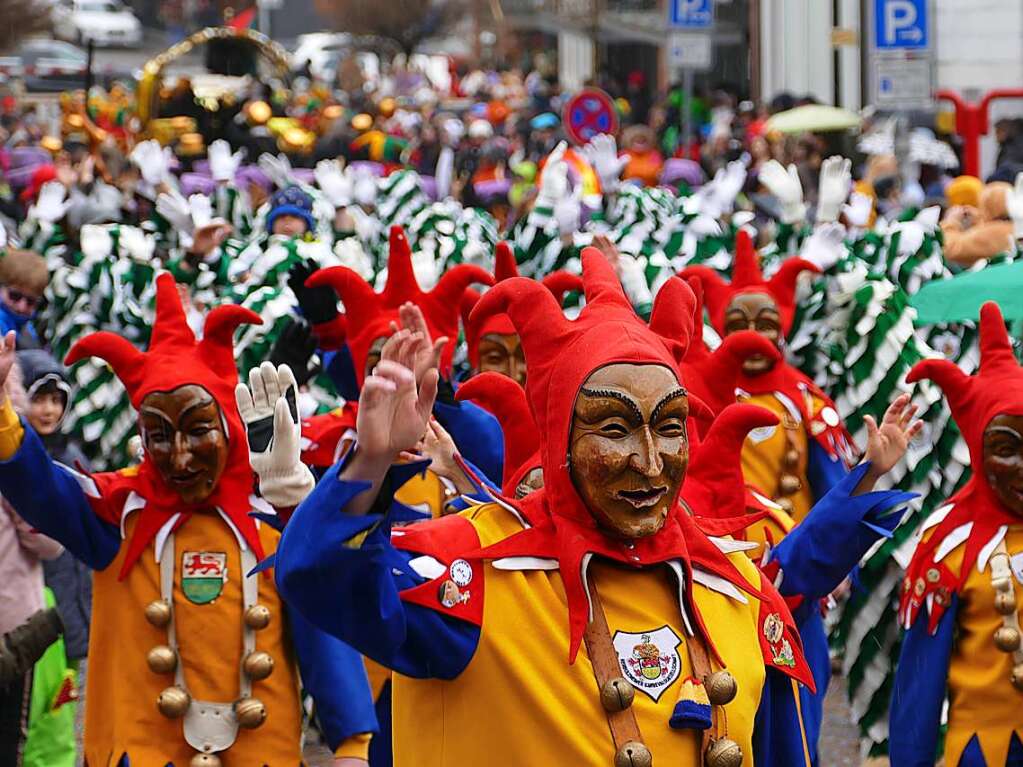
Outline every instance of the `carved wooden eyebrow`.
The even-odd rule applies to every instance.
[[[678,387],[661,399],[655,407],[651,415],[650,422],[655,423],[662,409],[675,400],[688,396],[688,391],[682,387]]]
[[[641,423],[645,420],[637,404],[627,395],[622,392],[611,389],[589,389],[584,387],[580,389],[580,393],[587,397],[596,398],[610,398],[618,400],[625,404],[638,421]]]

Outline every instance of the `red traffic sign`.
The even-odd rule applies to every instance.
[[[563,122],[566,133],[572,142],[578,145],[586,144],[595,136],[602,133],[615,134],[618,129],[618,116],[613,100],[606,92],[598,88],[584,88],[569,99],[565,104],[563,110]]]

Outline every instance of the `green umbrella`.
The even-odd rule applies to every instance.
[[[924,325],[945,322],[958,322],[978,319],[981,305],[987,301],[997,301],[1006,320],[1023,320],[1023,260],[1011,263],[985,267],[977,271],[964,273],[952,278],[934,281],[924,285],[909,301],[918,313],[916,325]]]
[[[794,133],[839,131],[860,127],[862,120],[858,114],[842,108],[824,105],[806,105],[772,115],[766,123],[765,128],[768,132]]]

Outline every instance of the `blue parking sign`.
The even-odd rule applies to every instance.
[[[714,0],[669,0],[669,27],[683,29],[706,29],[713,26],[714,14]]]
[[[874,0],[874,45],[877,50],[919,50],[928,48],[929,42],[928,0]]]

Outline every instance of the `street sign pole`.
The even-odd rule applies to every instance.
[[[680,105],[681,142],[686,157],[694,134],[693,117],[693,98],[696,72],[710,69],[713,59],[714,0],[668,0],[668,63],[673,75],[681,74],[682,97],[685,103]]]

